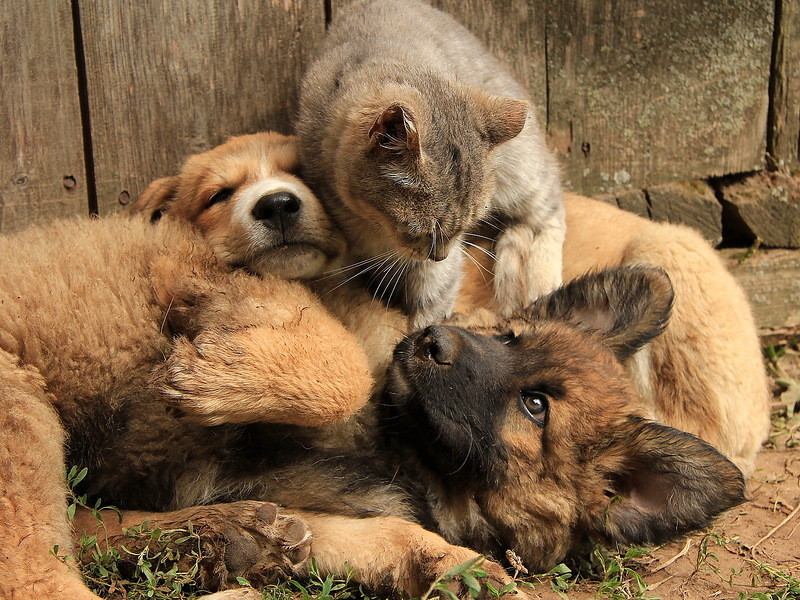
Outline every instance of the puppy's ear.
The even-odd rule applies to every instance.
[[[706,527],[717,515],[745,501],[745,485],[743,475],[736,466],[711,446],[693,435],[637,417],[628,417],[605,442],[592,462],[607,476],[609,502],[604,506],[598,506],[587,516],[589,532],[620,544],[660,544],[694,530]]]
[[[380,148],[389,152],[405,156],[412,154],[416,156],[420,151],[420,145],[419,134],[416,120],[410,107],[399,103],[395,103],[382,110],[375,120],[369,131],[369,136],[376,148]]]
[[[136,214],[145,213],[149,214],[150,221],[154,222],[158,221],[174,200],[177,193],[180,182],[180,178],[177,176],[158,178],[150,183],[145,190],[134,203],[130,206],[128,210],[130,214]]]
[[[498,145],[515,137],[521,132],[527,120],[529,106],[527,101],[502,97],[490,96],[478,90],[472,90],[477,102],[489,141],[494,145]]]
[[[673,300],[673,288],[667,275],[663,270],[646,267],[619,267],[596,273],[588,274],[574,280],[535,302],[520,315],[527,320],[546,319],[566,320],[588,331],[597,332],[621,360],[628,357],[663,331],[669,318]]]

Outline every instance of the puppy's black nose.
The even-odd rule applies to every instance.
[[[296,221],[300,213],[301,207],[301,201],[298,197],[291,193],[286,191],[280,191],[263,196],[256,203],[252,210],[252,217],[266,226],[280,231],[284,231]]]
[[[447,328],[439,326],[430,326],[423,331],[417,339],[415,343],[415,353],[418,358],[425,361],[433,361],[440,365],[451,365],[456,353],[456,346],[454,335]]]

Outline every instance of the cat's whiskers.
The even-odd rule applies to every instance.
[[[470,252],[463,248],[464,247],[459,246],[458,248],[467,258],[488,275],[493,277],[493,272],[489,270],[473,257]],[[487,281],[485,275],[482,274],[485,283]]]
[[[383,283],[387,276],[391,273],[394,268],[401,260],[403,256],[396,255],[395,259],[384,272],[383,276],[377,285],[373,294],[373,301],[376,299]],[[383,296],[385,293],[385,288],[383,293],[381,293],[380,299],[381,303],[383,300]]]
[[[398,284],[399,284],[403,277],[410,264],[408,261],[404,261],[399,272],[399,274],[389,295],[389,300],[394,297],[394,294]]]
[[[489,237],[478,234],[473,233],[465,232],[464,235],[483,239],[487,240],[491,242],[494,242],[495,240]]]
[[[393,253],[391,250],[380,255],[372,257],[334,269],[322,273],[313,279],[319,281],[351,270],[370,263],[374,263]]]
[[[397,261],[392,265],[392,270],[399,263],[397,270],[393,273],[392,273],[383,290],[380,295],[380,300],[383,304],[384,300],[384,296],[392,283],[403,270],[405,265],[405,263],[402,257],[399,257]],[[385,304],[388,304],[391,300],[394,289],[386,298]],[[396,288],[396,282],[395,285]]]
[[[320,295],[323,297],[329,294],[356,278],[376,268],[380,268],[386,261],[390,259],[394,252],[392,252],[378,265],[377,260],[381,257],[376,257],[376,260],[370,262],[367,266],[356,273]]]
[[[497,259],[496,255],[482,247],[466,240],[462,240],[462,243],[475,248],[486,254],[488,256],[493,260]]]

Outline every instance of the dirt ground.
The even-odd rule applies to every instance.
[[[771,436],[759,457],[756,471],[748,482],[749,501],[722,516],[714,526],[687,539],[623,560],[606,559],[605,566],[595,567],[596,580],[583,580],[570,586],[570,577],[552,578],[536,585],[536,595],[543,599],[560,597],[548,588],[560,588],[563,595],[571,600],[594,598],[643,598],[724,600],[733,599],[775,600],[784,599],[800,599],[800,415],[794,411],[800,409],[800,356],[796,338],[790,341],[784,339],[767,351],[771,358],[768,363],[773,379],[773,415]]]

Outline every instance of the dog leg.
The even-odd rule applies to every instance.
[[[340,574],[351,568],[355,580],[379,592],[399,592],[411,597],[420,597],[449,569],[471,560],[478,560],[480,555],[469,549],[450,544],[437,534],[426,530],[417,524],[395,517],[377,517],[358,519],[340,516],[299,511],[292,511],[307,522],[314,533],[311,554],[316,561],[321,575]],[[479,567],[488,574],[488,581],[497,591],[513,581],[500,565],[485,559]],[[462,599],[471,598],[468,589],[461,581],[454,580],[447,583],[448,588]],[[504,597],[521,594],[515,590]],[[306,574],[303,567],[297,574]],[[486,592],[485,579],[481,585]]]
[[[495,244],[496,263],[494,267],[494,292],[500,314],[507,317],[529,305],[533,301],[557,288],[562,283],[562,258],[565,229],[563,208],[552,213],[540,226],[536,227],[526,223],[512,223],[502,231]]]
[[[67,518],[63,447],[65,436],[58,417],[45,390],[45,382],[38,373],[21,365],[7,353],[0,351],[0,431],[4,432],[0,446],[0,597],[11,600],[47,598],[53,600],[99,600],[84,585],[72,561],[63,557],[72,554],[69,522]]]
[[[135,511],[126,511],[121,514],[111,510],[101,511],[99,517],[86,510],[77,511],[75,522],[75,541],[84,534],[97,536],[99,546],[104,549],[113,547],[119,550],[124,564],[127,556],[134,567],[140,552],[147,547],[154,551],[168,548],[179,554],[178,567],[185,571],[199,559],[197,583],[200,588],[211,590],[222,590],[236,586],[236,577],[243,577],[253,584],[261,585],[272,582],[280,576],[296,571],[309,556],[312,535],[303,520],[294,516],[287,516],[276,504],[253,501],[241,501],[227,504],[201,506],[165,513],[150,513]],[[165,535],[171,530],[185,530],[190,522],[196,536],[177,544],[174,540],[176,536]],[[159,528],[163,532],[156,542],[147,534],[140,537],[125,534],[133,527],[143,527],[149,531]],[[92,556],[81,556],[81,560],[88,563]],[[187,537],[181,532],[177,539]]]
[[[352,354],[347,352],[349,336],[342,330],[342,338],[326,335],[312,324],[301,327],[275,327],[270,324],[230,330],[218,329],[202,332],[191,341],[184,337],[176,339],[172,354],[154,376],[155,387],[163,393],[165,400],[191,419],[204,425],[263,422],[318,426],[347,417],[368,401],[372,382],[362,351],[355,346]],[[316,316],[309,313],[308,321]]]

